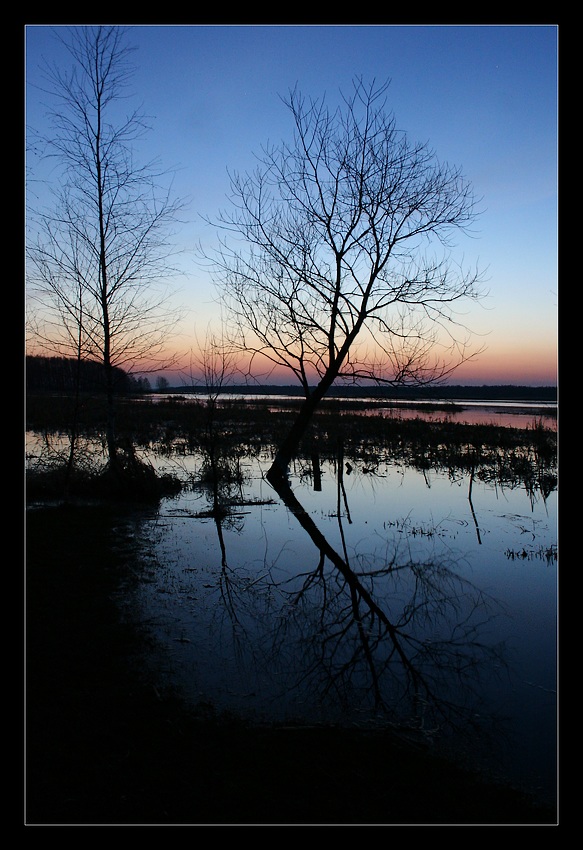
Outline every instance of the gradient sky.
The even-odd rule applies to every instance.
[[[279,99],[296,85],[307,96],[336,98],[339,89],[349,92],[353,76],[390,82],[388,106],[411,141],[428,142],[440,158],[461,167],[482,202],[483,212],[476,225],[474,237],[461,240],[455,255],[486,270],[487,299],[470,309],[465,320],[487,349],[478,360],[457,370],[450,384],[556,384],[558,330],[557,165],[557,27],[548,25],[386,26],[217,25],[161,26],[130,26],[128,42],[138,48],[134,58],[137,68],[132,87],[151,120],[152,130],[141,154],[146,158],[159,157],[166,168],[176,168],[176,194],[190,197],[188,220],[178,233],[183,274],[177,282],[177,302],[187,306],[187,316],[176,338],[176,350],[187,353],[206,333],[208,324],[217,314],[213,285],[197,264],[193,252],[198,239],[212,245],[215,233],[201,220],[227,206],[228,170],[243,171],[253,168],[253,156],[265,142],[291,138],[291,116]],[[41,60],[66,62],[66,54],[49,26],[26,26],[26,123],[41,130],[44,122],[43,98],[36,87]]]

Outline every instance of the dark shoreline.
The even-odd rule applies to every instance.
[[[384,401],[466,401],[483,402],[509,401],[539,403],[557,403],[558,395],[556,386],[541,386],[537,387],[506,385],[414,387],[379,387],[345,386],[340,385],[331,387],[326,396],[330,399],[376,399]],[[286,385],[234,384],[220,388],[221,394],[248,395],[277,395],[302,397],[303,390],[297,385]],[[205,394],[216,388],[201,385],[174,386],[153,392],[167,394]]]

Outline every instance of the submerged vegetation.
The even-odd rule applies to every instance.
[[[140,659],[148,644],[142,623],[130,627],[121,617],[115,603],[139,578],[145,568],[139,557],[139,541],[133,540],[134,551],[121,532],[129,516],[112,507],[63,506],[30,511],[27,578],[28,607],[27,722],[27,795],[26,818],[28,825],[381,824],[467,823],[550,824],[556,819],[552,808],[535,804],[528,796],[435,756],[427,746],[408,747],[391,733],[325,726],[253,726],[234,716],[218,712],[204,699],[197,705],[186,705],[177,693],[161,689]]]
[[[142,661],[153,640],[146,621],[125,619],[117,605],[138,581],[154,582],[144,544],[132,517],[149,511],[161,497],[187,489],[203,491],[209,508],[190,515],[215,521],[221,552],[221,580],[231,595],[239,574],[228,569],[223,529],[237,528],[245,500],[245,457],[270,459],[294,415],[293,405],[226,401],[211,406],[203,399],[120,397],[116,424],[124,477],[112,473],[103,441],[103,410],[96,395],[83,397],[73,439],[67,396],[30,394],[27,406],[27,427],[31,434],[27,471],[28,525],[27,529],[29,822],[104,823],[381,823],[553,823],[555,811],[477,771],[473,773],[439,757],[421,732],[407,741],[390,724],[379,730],[321,725],[257,725],[218,711],[204,696],[194,705],[172,689],[162,690],[150,664]],[[322,663],[330,661],[329,682],[338,692],[365,663],[380,699],[384,666],[376,667],[384,646],[401,656],[417,697],[436,686],[440,660],[465,677],[473,649],[461,641],[452,649],[444,639],[418,643],[408,627],[416,616],[430,618],[433,603],[449,609],[472,602],[471,589],[442,563],[361,565],[358,574],[351,570],[346,552],[334,550],[290,491],[276,492],[312,538],[319,555],[290,593],[285,621],[279,619],[285,659],[291,650],[289,628],[298,627],[315,677]],[[471,482],[481,480],[546,498],[557,486],[556,433],[535,420],[522,429],[458,424],[446,420],[405,419],[348,409],[335,401],[322,406],[303,438],[294,469],[312,478],[316,490],[319,465],[335,467],[341,488],[343,474],[384,475],[388,462]],[[386,571],[400,578],[405,592],[405,569],[411,568],[415,591],[400,620],[375,593]],[[507,549],[507,560],[556,559],[556,547]],[[427,539],[437,533],[436,527],[395,519],[401,533]],[[249,604],[258,577],[239,575]],[[344,639],[353,634],[350,658],[344,656]],[[192,454],[199,458],[194,471],[184,461]],[[325,557],[335,569],[323,570]],[[310,630],[314,615],[319,629]]]
[[[153,454],[177,458],[198,451],[206,452],[211,465],[232,456],[256,455],[259,451],[275,452],[279,437],[293,421],[294,409],[289,403],[225,401],[213,406],[212,413],[203,399],[194,401],[173,395],[156,402],[147,396],[119,399],[117,421],[120,455],[125,473],[123,486],[110,471],[105,453],[98,450],[104,434],[103,410],[98,398],[87,396],[81,405],[73,474],[67,472],[71,447],[68,438],[68,407],[74,402],[64,395],[30,395],[27,405],[27,429],[43,437],[28,465],[27,482],[29,497],[62,495],[66,482],[68,495],[117,495],[124,498],[156,498],[176,492],[183,485],[177,476],[156,474],[145,456]],[[522,428],[458,423],[443,419],[402,419],[374,411],[367,415],[347,409],[333,401],[322,406],[300,444],[300,458],[349,462],[371,475],[385,459],[406,464],[418,469],[444,471],[453,478],[464,475],[510,487],[520,485],[545,496],[557,486],[557,434],[535,418]]]

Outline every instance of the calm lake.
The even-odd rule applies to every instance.
[[[296,464],[289,473],[293,501],[285,503],[264,478],[273,457],[266,451],[224,459],[220,487],[221,514],[211,513],[215,492],[206,476],[209,459],[176,445],[175,451],[151,452],[148,459],[159,468],[192,482],[182,493],[136,515],[130,530],[141,542],[147,564],[135,589],[120,600],[128,619],[145,624],[158,641],[151,663],[162,683],[178,685],[189,698],[265,722],[390,725],[402,735],[450,751],[551,801],[556,795],[557,756],[557,490],[512,482],[494,474],[482,476],[413,465],[380,452]],[[463,403],[463,410],[426,416],[527,426],[535,419],[556,428],[556,407]],[[382,412],[392,416],[420,416],[421,407],[409,406]]]

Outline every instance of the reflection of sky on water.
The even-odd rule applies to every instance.
[[[368,716],[343,704],[335,710],[333,698],[322,704],[308,679],[306,689],[294,686],[315,649],[310,638],[317,629],[321,600],[316,589],[302,598],[302,615],[291,603],[304,581],[298,576],[317,571],[319,556],[312,542],[263,478],[267,465],[247,465],[248,479],[243,488],[245,498],[263,503],[237,506],[222,527],[224,555],[213,519],[195,517],[209,506],[203,492],[191,491],[162,503],[159,514],[144,526],[158,564],[135,600],[145,621],[157,624],[157,634],[166,648],[168,671],[194,699],[208,698],[220,707],[255,712],[269,720],[289,716],[363,722]],[[350,565],[356,572],[394,560],[398,562],[431,560],[447,565],[502,604],[504,613],[488,625],[486,634],[492,643],[506,640],[512,676],[486,679],[483,694],[489,706],[512,715],[511,733],[518,736],[508,752],[515,755],[523,770],[553,774],[555,729],[556,562],[543,554],[556,545],[556,493],[534,501],[523,488],[508,489],[474,480],[470,500],[467,476],[456,481],[430,470],[424,474],[404,466],[383,464],[365,472],[357,466],[343,478],[347,504],[341,503],[341,526],[337,516],[338,492],[335,468],[324,464],[321,491],[314,491],[307,469],[295,469],[291,483],[305,510],[339,553],[345,545]],[[406,600],[411,589],[405,576],[397,589],[391,585],[387,604],[398,608],[398,596]],[[374,585],[381,599],[388,586],[384,578]],[[349,654],[351,647],[338,644],[337,652]]]
[[[556,407],[552,413],[550,407],[526,406],[519,410],[513,405],[483,405],[464,402],[457,411],[449,412],[426,412],[421,407],[417,409],[403,408],[382,412],[397,418],[410,419],[418,418],[431,419],[438,421],[445,419],[455,422],[473,425],[494,425],[506,427],[528,428],[532,426],[534,421],[540,421],[547,428],[556,430],[557,426]]]
[[[366,415],[372,413],[399,419],[413,419],[418,418],[437,421],[447,420],[460,423],[493,425],[505,427],[530,428],[536,422],[542,423],[545,428],[557,430],[557,404],[546,402],[541,403],[508,401],[478,401],[450,399],[446,400],[395,402],[386,406],[377,400],[362,398],[359,403],[371,406],[351,412]],[[280,407],[287,401],[298,402],[298,396],[276,395],[272,396],[247,394],[243,396],[224,393],[219,396],[219,400],[243,401],[260,400],[264,403],[270,399]],[[190,402],[204,401],[208,397],[205,393],[187,394],[173,394]],[[155,402],[164,401],[169,396],[154,393],[148,397]],[[439,409],[434,405],[440,405]]]

